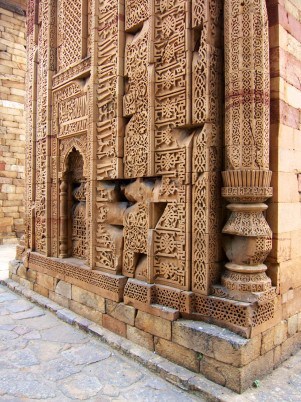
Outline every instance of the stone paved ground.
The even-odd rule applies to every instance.
[[[51,313],[35,305],[1,285],[0,290],[0,399],[17,401],[36,400],[56,401],[60,402],[76,400],[97,401],[194,401],[201,400],[183,391],[153,374],[143,367],[127,358],[88,334],[61,321]]]

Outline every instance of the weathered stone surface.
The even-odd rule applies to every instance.
[[[67,360],[75,365],[91,364],[102,360],[106,359],[111,356],[111,351],[107,350],[109,349],[102,348],[98,345],[94,343],[95,344],[90,344],[84,345],[80,347],[72,347],[66,351],[62,352],[62,356]]]
[[[69,324],[73,324],[75,322],[76,314],[75,314],[71,311],[68,309],[61,309],[57,311],[57,316],[62,320],[68,323]]]
[[[261,353],[262,355],[274,348],[275,330],[275,328],[273,327],[262,333],[262,340]]]
[[[26,279],[22,278],[20,278],[19,283],[23,286],[28,289],[33,290],[33,283]]]
[[[33,307],[31,303],[25,300],[19,300],[7,306],[7,308],[11,313],[15,313],[25,311],[30,309]]]
[[[138,311],[135,321],[135,326],[140,329],[144,331],[152,334],[161,338],[169,340],[171,339],[171,322],[167,320],[149,314],[144,312]]]
[[[274,345],[276,346],[282,344],[287,338],[288,334],[287,321],[285,320],[283,320],[275,326],[274,331]]]
[[[35,282],[36,280],[37,272],[31,269],[27,269],[26,275],[26,279],[30,281],[31,282]]]
[[[44,399],[50,399],[56,397],[57,395],[56,387],[47,384],[40,376],[32,375],[32,373],[20,373],[13,371],[8,371],[5,373],[1,373],[0,384],[0,394],[6,394],[10,396],[16,396],[17,398]]]
[[[55,293],[56,293],[68,299],[71,299],[71,284],[61,280],[59,280],[55,288]]]
[[[18,268],[17,271],[17,275],[21,278],[22,278],[26,279],[27,277],[27,270],[24,265],[24,264],[21,263]]]
[[[38,284],[49,290],[54,291],[54,286],[55,282],[54,278],[48,275],[38,272],[37,275],[37,284]]]
[[[128,325],[127,326],[127,339],[149,350],[153,351],[154,349],[154,336],[151,334],[143,331],[135,327]]]
[[[296,333],[287,339],[281,346],[281,360],[283,361],[287,359],[299,350],[301,346],[301,333]]]
[[[105,299],[102,297],[86,290],[80,288],[74,285],[72,285],[72,299],[86,306],[99,311],[103,313],[105,313]]]
[[[8,292],[6,292],[1,294],[0,295],[0,303],[9,302],[9,301],[18,300],[18,297],[12,293]]]
[[[87,376],[83,374],[79,375],[75,375],[70,377],[66,380],[63,381],[62,386],[62,392],[68,397],[74,399],[85,400],[93,397],[102,389],[102,385],[96,377],[92,376]]]
[[[113,301],[107,299],[106,302],[106,313],[120,321],[124,322],[129,325],[134,326],[136,311],[135,307],[128,306],[122,303],[117,303]]]
[[[261,356],[242,368],[238,368],[215,360],[209,357],[205,356],[200,360],[200,372],[206,376],[209,379],[217,383],[233,390],[238,393],[242,392],[252,385],[254,379],[260,379],[265,375],[273,370],[273,357],[274,359],[273,351],[269,351],[265,356]]]
[[[215,359],[239,367],[248,364],[251,360],[255,359],[260,355],[261,337],[257,336],[249,340],[247,340],[233,333],[226,329],[220,328],[216,326],[202,322],[197,322],[185,320],[178,320],[172,324],[172,341],[178,344]]]
[[[103,314],[102,319],[102,326],[117,334],[123,337],[126,337],[126,325],[125,323],[114,318],[106,314]]]
[[[8,341],[12,339],[17,338],[18,336],[17,334],[9,330],[1,329],[0,330],[0,341]]]
[[[19,312],[12,315],[12,318],[16,320],[23,320],[37,317],[46,315],[45,314],[45,313],[42,309],[37,307],[34,307],[28,310]]]
[[[192,371],[199,372],[199,354],[196,352],[182,346],[176,344],[167,340],[155,337],[154,343],[155,345],[155,352],[164,357],[178,364],[187,368]]]
[[[58,325],[52,328],[46,329],[42,331],[41,330],[42,339],[46,341],[55,342],[60,342],[60,343],[64,342],[72,344],[77,344],[84,343],[88,340],[85,337],[85,335],[79,332],[75,332],[72,328],[65,324],[65,326]]]
[[[49,297],[49,290],[46,288],[36,283],[33,286],[33,290],[38,293],[46,297]]]
[[[66,378],[70,376],[79,372],[80,372],[80,368],[79,368],[74,365],[68,364],[67,365],[65,360],[60,358],[49,361],[42,366],[44,373],[45,378],[51,381],[55,382]]]
[[[295,314],[295,315],[288,318],[288,336],[292,336],[293,335],[298,331],[298,314]]]
[[[86,306],[73,300],[70,300],[69,304],[69,308],[76,313],[88,319],[101,325],[103,321],[103,315],[100,311]]]
[[[119,356],[112,356],[103,362],[99,362],[94,364],[94,370],[88,366],[84,371],[85,373],[89,374],[96,375],[99,380],[103,383],[109,383],[114,386],[122,388],[128,387],[132,385],[140,380],[144,377],[144,372],[133,370],[135,364],[122,358]],[[104,370],[104,366],[106,369]]]
[[[68,308],[69,308],[70,300],[54,292],[49,290],[49,296],[50,300],[51,300],[63,307]]]

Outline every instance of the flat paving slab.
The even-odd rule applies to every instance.
[[[42,400],[63,402],[76,400],[91,401],[197,401],[205,400],[186,392],[171,384],[152,373],[141,365],[124,356],[109,346],[85,332],[60,320],[48,311],[26,300],[10,291],[7,287],[0,285],[0,399],[17,401]]]

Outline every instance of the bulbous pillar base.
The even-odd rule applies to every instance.
[[[272,247],[272,232],[268,225],[262,212],[268,207],[263,203],[249,204],[233,204],[228,204],[227,208],[232,212],[223,230],[224,235],[224,248],[229,262],[225,264],[225,271],[222,276],[221,285],[214,288],[214,294],[236,300],[248,302],[254,302],[266,299],[267,294],[272,298],[272,286],[271,281],[266,274],[267,265],[263,264]]]

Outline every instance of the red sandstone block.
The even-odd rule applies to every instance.
[[[170,360],[195,372],[199,372],[200,363],[198,358],[199,354],[192,350],[172,342],[168,341],[164,339],[155,337],[155,351],[160,355]]]
[[[106,314],[103,314],[102,319],[102,326],[117,334],[123,337],[126,337],[126,324]]]
[[[278,123],[280,122],[284,125],[297,129],[299,129],[300,123],[301,114],[299,110],[290,106],[281,100],[277,99],[273,99],[270,103],[270,107],[271,107],[270,111],[271,123]]]
[[[5,169],[6,164],[4,163],[0,163],[0,171],[4,171]]]
[[[154,350],[154,336],[135,327],[128,325],[127,326],[127,339],[143,347],[152,351]]]
[[[145,312],[138,311],[135,322],[135,326],[143,331],[147,332],[164,339],[171,340],[171,322],[160,317],[154,316]]]
[[[285,9],[284,4],[271,4],[267,6],[268,14],[269,26],[271,27],[275,25],[280,25],[291,35],[301,43],[301,23],[292,15]]]

